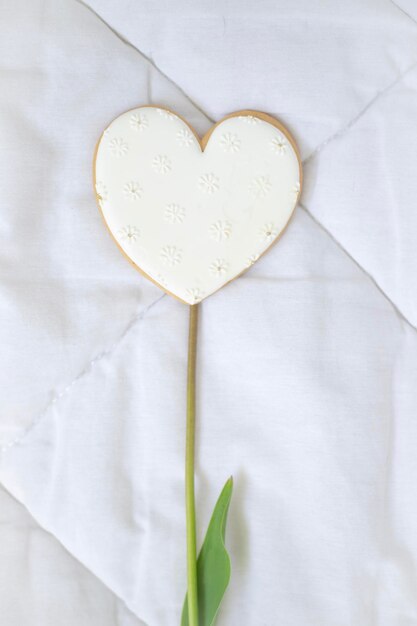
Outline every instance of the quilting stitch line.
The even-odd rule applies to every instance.
[[[377,101],[392,89],[417,67],[417,60],[411,65],[405,71],[395,78],[392,82],[376,93],[374,97],[362,108],[360,112],[353,117],[347,124],[325,140],[310,153],[303,161],[303,165],[307,163],[324,149],[328,145],[339,139],[347,133],[367,112]]]
[[[417,22],[415,18],[407,12],[404,8],[399,5],[393,0],[391,0],[391,3],[401,12],[408,18],[417,26]]]
[[[0,447],[0,452],[4,453],[17,444],[21,443],[26,437],[47,414],[50,410],[62,397],[66,396],[73,387],[90,372],[92,371],[96,364],[106,357],[111,356],[118,346],[138,322],[142,321],[148,312],[162,300],[167,294],[163,293],[140,312],[135,314],[131,319],[121,334],[111,346],[98,354],[88,362],[76,377],[58,393],[54,395],[44,408],[30,423],[21,434]]]
[[[193,101],[189,95],[185,93],[181,86],[176,83],[173,79],[166,74],[158,67],[153,59],[140,50],[131,42],[109,24],[104,18],[85,2],[82,0],[74,0],[79,4],[89,11],[100,20],[100,22],[104,25],[123,43],[132,49],[145,59],[156,71],[173,85],[210,123],[214,124],[214,120],[207,115],[196,102]]]
[[[359,263],[330,231],[308,210],[304,204],[299,203],[299,206],[312,220],[337,246],[371,281],[385,299],[389,302],[397,316],[411,328],[417,332],[417,327],[412,324],[412,323],[395,303],[387,294],[372,275]]]

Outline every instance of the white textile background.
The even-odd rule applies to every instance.
[[[0,0],[0,237],[0,411],[0,624],[13,626],[178,626],[185,585],[183,478],[187,309],[140,276],[122,257],[103,226],[94,199],[91,173],[94,144],[106,124],[124,110],[146,103],[161,104],[179,112],[203,134],[214,120],[242,107],[262,110],[279,117],[295,136],[304,158],[305,186],[301,205],[283,238],[254,268],[202,304],[198,364],[197,504],[200,541],[222,483],[232,473],[236,482],[226,537],[233,564],[232,580],[217,625],[222,626],[417,626],[417,244],[417,5],[411,0],[356,0],[336,3],[329,0],[190,1],[108,0]]]

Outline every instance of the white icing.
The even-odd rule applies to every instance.
[[[297,155],[288,137],[275,125],[253,115],[240,114],[226,119],[214,128],[204,151],[188,125],[173,113],[152,107],[141,107],[122,114],[112,122],[103,134],[98,145],[95,167],[96,192],[102,213],[111,232],[125,253],[137,267],[165,289],[185,302],[194,304],[213,293],[253,264],[281,233],[291,216],[300,192],[300,167]]]

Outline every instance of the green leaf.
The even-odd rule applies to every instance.
[[[225,535],[227,516],[233,488],[233,480],[231,476],[226,483],[215,506],[197,562],[198,592],[199,626],[212,626],[215,622],[216,617],[222,600],[230,579],[231,569],[230,559],[225,547]],[[182,615],[181,626],[189,626],[187,597],[186,595]]]

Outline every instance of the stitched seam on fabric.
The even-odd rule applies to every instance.
[[[405,76],[417,67],[417,60],[402,73],[395,78],[392,82],[376,93],[374,97],[362,108],[360,112],[353,117],[348,123],[325,140],[310,153],[303,161],[303,165],[307,163],[324,149],[329,144],[339,139],[347,133],[367,112],[378,100],[396,86],[400,82],[404,79]]]
[[[123,43],[129,47],[145,59],[149,64],[152,67],[162,76],[174,86],[203,116],[213,124],[214,124],[214,120],[207,115],[196,102],[192,100],[190,96],[186,94],[182,87],[178,84],[162,70],[157,66],[154,60],[139,49],[130,41],[127,39],[113,27],[98,13],[83,0],[74,0],[79,4],[89,11],[100,20],[100,22],[104,25]],[[150,89],[149,91],[149,97],[150,95]]]
[[[94,369],[95,366],[103,359],[112,355],[122,341],[135,326],[139,322],[145,318],[146,314],[166,295],[165,292],[141,311],[133,316],[121,334],[111,346],[99,353],[84,366],[77,376],[58,393],[54,393],[51,399],[46,406],[29,424],[20,435],[0,447],[0,452],[5,452],[17,444],[21,443],[26,437],[42,420],[56,403],[70,392],[75,385]]]
[[[374,277],[359,263],[330,231],[306,208],[304,204],[299,203],[299,206],[312,220],[339,248],[368,278],[374,285],[385,299],[389,302],[397,316],[410,327],[417,332],[417,327],[412,324],[412,323],[395,303],[387,294]]]
[[[399,5],[393,0],[391,0],[391,3],[402,13],[408,18],[417,26],[417,22],[415,18],[407,12],[404,8]]]
[[[376,101],[399,82],[410,72],[417,66],[417,59],[413,64],[391,82],[375,94],[361,110],[344,126],[322,142],[303,160],[303,164],[305,164],[329,144],[343,135],[371,108]],[[167,80],[174,85],[189,102],[208,120],[212,123],[215,121],[198,105],[191,98],[178,83],[177,83],[161,69],[159,67],[152,58],[148,56],[109,24],[106,20],[83,0],[74,0],[94,15],[123,43],[135,51],[141,56],[158,72]],[[412,21],[416,21],[392,0],[389,0]]]
[[[317,156],[330,142],[336,141],[345,135],[368,111],[376,102],[380,98],[387,94],[411,72],[417,67],[417,61],[416,61],[388,85],[377,93],[362,109],[356,116],[341,129],[322,143],[307,157],[303,161],[303,165],[309,162],[312,158]],[[396,303],[392,300],[384,289],[380,285],[375,277],[365,269],[365,267],[353,256],[333,234],[319,219],[301,203],[299,203],[301,207],[313,220],[333,241],[355,264],[374,284],[387,301],[390,303],[398,317],[414,330],[417,331],[417,327],[411,322]]]

